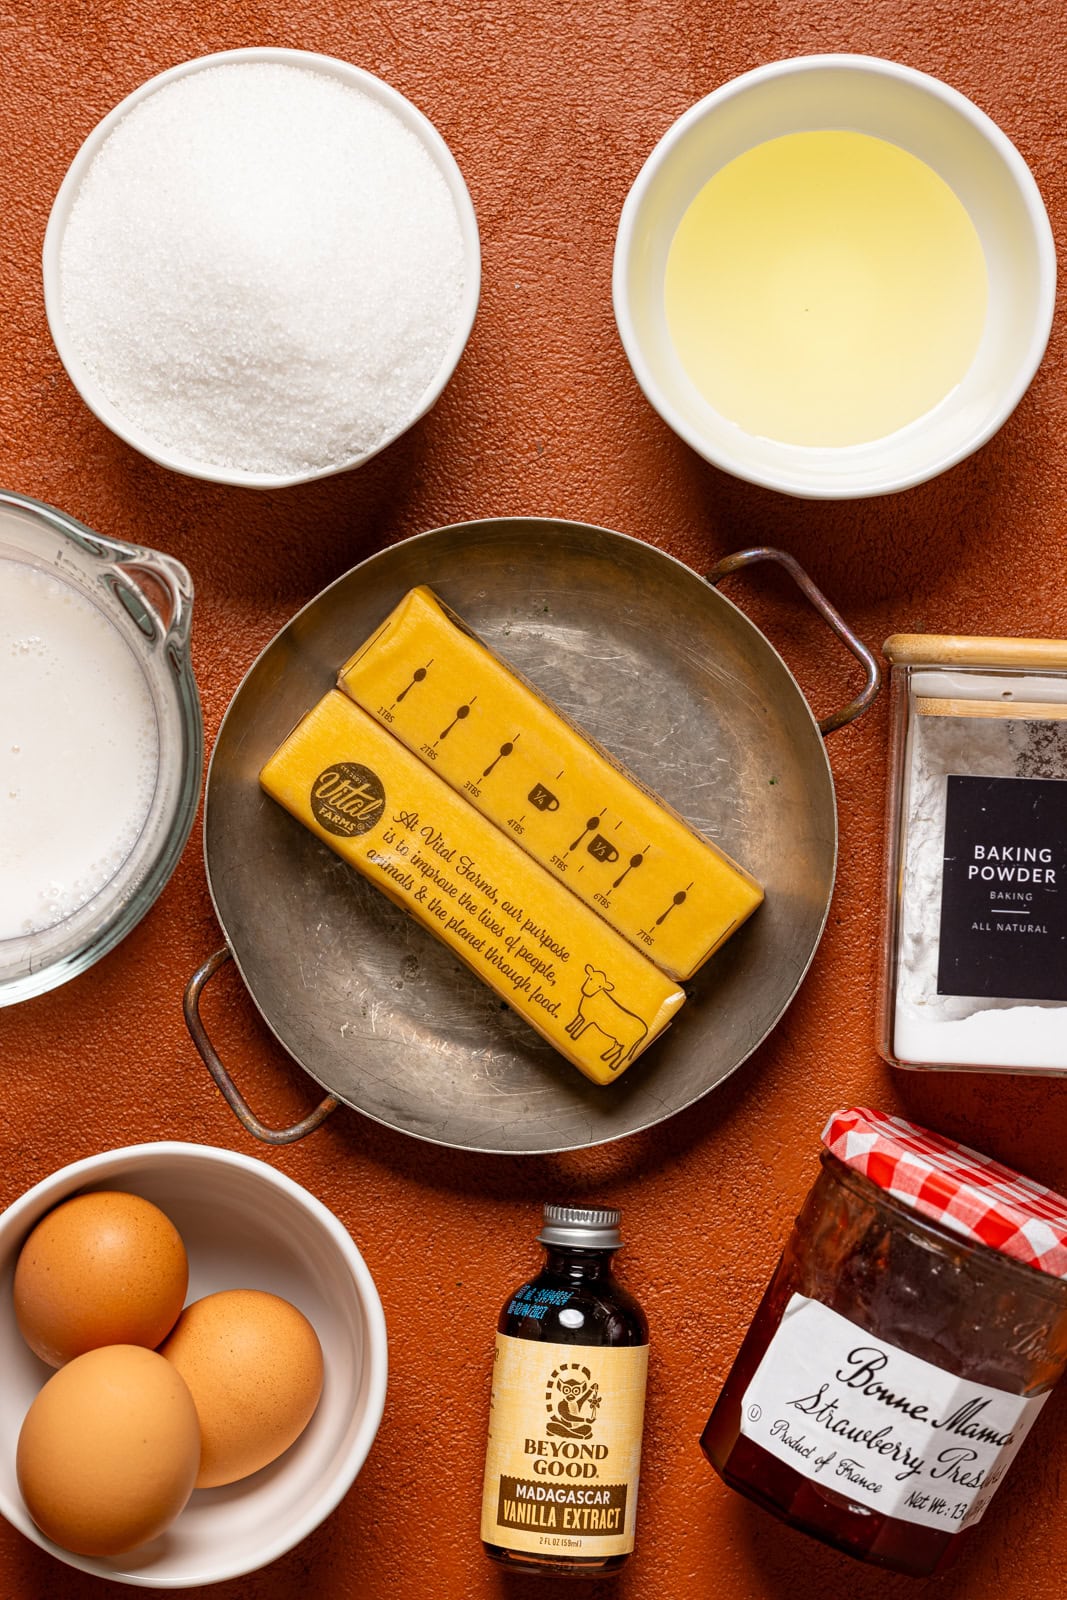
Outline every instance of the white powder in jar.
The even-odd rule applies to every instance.
[[[203,465],[282,475],[329,468],[370,452],[398,433],[420,410],[459,323],[464,286],[463,244],[456,208],[443,177],[420,141],[391,110],[350,84],[315,70],[279,64],[234,61],[177,79],[141,101],[122,119],[90,163],[66,225],[59,258],[62,314],[74,351],[116,410],[161,449]]]
[[[938,977],[948,778],[952,774],[986,777],[1067,779],[1067,722],[977,716],[915,715],[911,723],[905,778],[908,813],[905,838],[898,935],[896,991],[892,1046],[894,1057],[905,1062],[1027,1070],[1067,1070],[1067,1005],[1059,1002],[1040,1003],[938,993]],[[969,695],[993,698],[1002,693],[1003,678],[974,678],[969,679]],[[931,679],[926,692],[938,692],[937,680]],[[1046,683],[1041,692],[1053,697]]]

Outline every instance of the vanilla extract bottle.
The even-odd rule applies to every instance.
[[[648,1358],[648,1329],[644,1312],[613,1275],[613,1256],[621,1247],[618,1211],[545,1205],[539,1240],[546,1250],[542,1271],[510,1296],[498,1320],[480,1534],[488,1557],[511,1568],[560,1576],[600,1578],[621,1568],[633,1550]]]

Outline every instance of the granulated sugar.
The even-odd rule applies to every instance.
[[[131,110],[101,147],[81,185],[65,231],[60,261],[62,312],[74,350],[119,413],[163,450],[205,465],[280,475],[329,468],[373,450],[394,435],[419,411],[459,322],[465,281],[459,216],[444,180],[418,138],[388,109],[358,89],[313,69],[242,61],[208,68],[167,84]]]

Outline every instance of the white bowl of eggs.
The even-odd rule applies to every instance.
[[[163,1142],[117,1149],[67,1166],[24,1194],[0,1218],[0,1512],[27,1537],[73,1567],[116,1581],[153,1588],[184,1588],[234,1578],[270,1563],[305,1537],[334,1509],[362,1467],[381,1420],[386,1386],[386,1333],[380,1300],[363,1258],[340,1222],[308,1192],[261,1161],[203,1145]]]
[[[982,110],[945,83],[899,63],[862,55],[828,54],[775,61],[726,83],[683,113],[648,156],[622,208],[614,256],[613,301],[620,336],[638,383],[660,416],[705,459],[742,479],[803,498],[849,498],[897,492],[943,472],[980,447],[1004,423],[1028,387],[1046,348],[1054,310],[1056,265],[1052,230],[1035,180],[1010,140]]]

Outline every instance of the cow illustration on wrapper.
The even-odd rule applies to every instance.
[[[639,1015],[625,1007],[613,997],[614,985],[605,973],[587,963],[575,1017],[567,1025],[566,1032],[577,1041],[591,1026],[599,1031],[608,1042],[600,1058],[614,1070],[626,1065],[642,1047],[648,1032],[647,1026]]]

